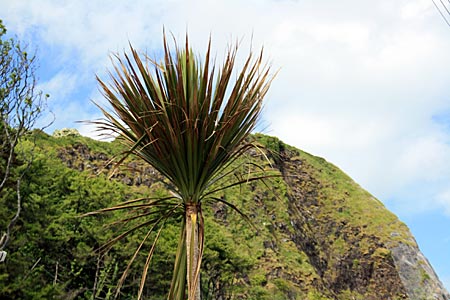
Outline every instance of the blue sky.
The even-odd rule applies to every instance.
[[[160,54],[163,27],[181,39],[188,30],[194,48],[203,51],[211,34],[218,61],[229,43],[241,39],[241,50],[244,54],[252,47],[257,50],[262,44],[275,69],[281,68],[267,97],[263,119],[265,133],[277,136],[288,143],[333,162],[384,203],[410,227],[420,246],[446,286],[450,287],[450,29],[441,18],[431,0],[349,0],[337,1],[291,0],[143,1],[103,1],[99,0],[63,1],[50,0],[30,1],[0,0],[0,16],[10,32],[38,49],[40,88],[51,95],[48,105],[56,116],[55,123],[46,131],[67,127],[77,128],[83,135],[94,136],[93,128],[75,121],[96,119],[101,115],[91,101],[102,102],[95,79],[95,73],[104,79],[110,65],[109,54],[127,49],[129,41],[137,48],[152,55]],[[44,125],[49,116],[41,121]]]

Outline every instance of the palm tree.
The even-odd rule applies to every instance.
[[[127,147],[127,154],[134,154],[156,169],[167,178],[172,188],[170,197],[155,199],[139,199],[125,202],[115,207],[104,209],[95,213],[121,209],[136,210],[137,214],[124,220],[141,219],[146,220],[111,240],[106,247],[138,228],[150,228],[119,281],[118,293],[132,262],[152,232],[155,237],[145,265],[138,295],[140,300],[149,265],[157,240],[166,220],[175,216],[183,216],[171,287],[167,299],[184,299],[187,281],[188,300],[200,299],[199,275],[204,243],[204,227],[202,204],[206,201],[221,201],[237,210],[237,208],[214,195],[217,191],[243,183],[239,181],[227,186],[219,184],[232,171],[234,162],[254,145],[247,138],[255,126],[261,111],[263,99],[273,78],[269,73],[270,67],[263,63],[262,51],[255,59],[250,52],[241,71],[235,73],[234,68],[238,46],[230,47],[226,53],[224,62],[218,69],[210,59],[211,45],[209,41],[203,63],[193,52],[186,37],[185,47],[179,48],[175,42],[173,52],[164,35],[164,55],[160,64],[146,57],[142,58],[134,48],[122,58],[115,56],[116,63],[108,84],[98,78],[102,91],[112,110],[100,107],[106,118],[96,122],[102,130],[110,130],[119,136]]]

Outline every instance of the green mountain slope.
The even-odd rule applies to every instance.
[[[434,299],[445,300],[450,298],[424,256],[420,252],[408,228],[402,223],[377,200],[336,167],[322,159],[286,145],[276,138],[255,134],[255,139],[265,147],[264,154],[256,151],[249,152],[245,162],[256,162],[280,177],[260,182],[253,182],[227,190],[218,196],[240,207],[252,219],[253,227],[227,206],[218,204],[206,206],[206,248],[203,262],[202,285],[203,299],[409,299]],[[22,192],[25,196],[22,215],[13,235],[6,262],[0,265],[0,294],[2,299],[110,299],[117,281],[145,232],[137,230],[106,253],[100,254],[93,251],[124,230],[121,224],[108,225],[125,216],[119,213],[79,218],[82,213],[113,205],[124,200],[145,196],[162,196],[167,194],[165,180],[153,169],[136,160],[127,159],[117,171],[106,164],[122,147],[116,142],[100,142],[77,136],[50,137],[42,133],[38,136],[35,158]],[[164,230],[153,260],[145,292],[145,299],[164,299],[169,286],[178,237],[176,221]],[[133,299],[136,295],[140,277],[150,245],[146,245],[143,253],[139,256],[123,289],[121,299]],[[14,212],[14,192],[12,188],[1,195],[0,225],[4,225]],[[31,143],[24,142],[21,146],[24,150],[32,147]],[[234,176],[243,176],[247,170],[242,166],[242,172]]]

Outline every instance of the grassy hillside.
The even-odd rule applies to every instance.
[[[256,162],[269,172],[280,176],[261,182],[253,182],[229,189],[217,195],[241,208],[251,218],[251,225],[228,207],[220,204],[206,205],[206,248],[203,262],[202,285],[203,299],[346,299],[409,299],[398,274],[390,249],[399,244],[413,243],[408,229],[377,200],[336,167],[322,159],[286,145],[275,138],[262,135],[254,135],[263,150],[250,152],[244,160],[236,163],[243,165],[233,176],[245,176],[250,162]],[[6,263],[0,265],[0,294],[3,299],[110,299],[117,281],[145,232],[137,231],[103,254],[93,251],[124,230],[123,225],[111,224],[125,215],[118,213],[80,218],[81,214],[134,198],[167,195],[167,182],[153,169],[130,157],[117,170],[106,163],[121,151],[121,144],[95,141],[81,136],[52,137],[40,132],[36,141],[35,160],[23,186],[24,203],[20,223],[15,227]],[[146,299],[164,299],[169,286],[178,237],[176,227],[181,220],[176,220],[163,231],[152,263],[145,294]],[[146,245],[143,254],[139,256],[123,289],[121,299],[133,299],[137,292],[140,277],[150,245]],[[14,212],[14,192],[12,188],[1,195],[0,225],[3,226]],[[21,149],[32,149],[32,142],[22,142]],[[134,225],[132,220],[124,228]]]

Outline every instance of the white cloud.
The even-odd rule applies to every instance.
[[[402,18],[407,19],[420,18],[422,19],[426,17],[434,17],[435,15],[435,11],[433,15],[432,9],[433,11],[433,7],[432,1],[426,0],[420,0],[416,1],[412,1],[407,3],[401,8],[401,12],[400,14]]]
[[[78,1],[66,2],[45,0],[36,2],[10,1],[5,4],[5,24],[24,37],[37,37],[44,47],[56,47],[61,51],[55,61],[72,67],[57,74],[43,85],[51,91],[53,101],[62,101],[57,107],[58,121],[54,126],[62,126],[66,120],[96,119],[99,113],[89,103],[90,98],[101,102],[93,75],[97,72],[103,79],[109,64],[108,53],[128,48],[128,39],[138,48],[148,50],[150,54],[158,54],[163,26],[180,39],[189,31],[192,44],[198,49],[204,49],[208,36],[212,36],[214,48],[219,58],[227,44],[243,37],[241,51],[246,52],[251,42],[256,50],[263,43],[276,68],[282,67],[268,96],[264,118],[269,124],[269,133],[279,136],[287,142],[334,162],[377,196],[385,200],[403,194],[406,188],[423,184],[429,199],[414,199],[414,206],[421,209],[432,201],[431,208],[444,204],[437,195],[447,188],[442,182],[450,182],[449,133],[434,124],[433,115],[450,108],[448,78],[450,67],[450,34],[429,0],[371,1],[282,1],[258,0],[238,1],[115,1]],[[86,99],[77,99],[72,95],[77,89],[85,90]],[[79,129],[86,134],[91,130],[84,126]]]
[[[446,214],[450,216],[450,187],[448,187],[448,188],[440,193],[437,198],[441,205],[444,207]]]
[[[51,95],[50,101],[63,101],[67,97],[71,95],[80,84],[79,77],[75,74],[62,71],[56,74],[47,81],[42,83],[38,84],[37,89],[44,91],[50,95]]]

